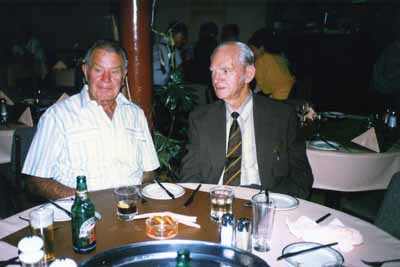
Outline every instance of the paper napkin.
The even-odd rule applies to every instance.
[[[30,107],[27,107],[23,113],[21,115],[18,120],[18,122],[19,122],[26,125],[30,127],[32,127],[34,126],[31,112]]]
[[[332,220],[329,224],[324,224],[322,225],[318,224],[313,220],[305,216],[301,216],[295,221],[286,220],[289,230],[292,234],[298,238],[308,242],[315,242],[323,244],[334,242],[338,242],[337,248],[341,251],[346,253],[352,251],[355,245],[363,244],[363,238],[360,232],[354,228],[346,227],[340,220],[336,218]]]
[[[0,261],[8,260],[9,259],[18,256],[18,251],[17,247],[11,245],[3,241],[0,241],[0,252],[1,250],[0,257]],[[11,265],[7,265],[10,266],[21,266],[18,264],[13,264]]]
[[[372,127],[365,132],[359,136],[351,140],[352,142],[362,146],[379,153],[380,152],[379,145],[374,127]]]
[[[67,67],[63,61],[59,60],[55,65],[53,65],[52,69],[57,71],[67,69]]]
[[[138,219],[142,219],[155,216],[169,216],[180,223],[184,224],[188,226],[196,228],[200,228],[200,225],[196,223],[197,219],[197,217],[195,216],[189,216],[175,213],[171,212],[155,212],[151,213],[147,213],[143,214],[135,215],[134,220]]]
[[[6,102],[7,105],[14,105],[14,103],[1,89],[0,91],[0,98],[4,98]]]
[[[63,100],[68,98],[70,96],[68,94],[64,93],[58,98],[59,99],[55,102],[57,103],[62,101]]]

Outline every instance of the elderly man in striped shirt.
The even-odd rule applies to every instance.
[[[53,199],[73,195],[75,191],[76,181],[76,175],[86,175],[89,190],[99,190],[124,185],[139,184],[150,181],[154,170],[159,167],[159,162],[143,111],[136,105],[126,99],[120,92],[121,86],[127,71],[127,58],[123,49],[116,43],[109,41],[97,41],[87,52],[82,69],[87,82],[80,93],[72,96],[52,106],[44,113],[39,122],[37,131],[27,156],[22,172],[30,176],[28,184],[30,191],[43,197]]]

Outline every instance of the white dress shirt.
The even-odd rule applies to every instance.
[[[52,106],[44,113],[39,122],[37,131],[27,156],[22,172],[29,175],[45,178],[52,178],[64,185],[74,188],[76,187],[76,176],[84,174],[87,178],[87,183],[89,191],[110,188],[122,185],[141,184],[143,171],[150,171],[159,167],[159,162],[143,111],[136,105],[130,102],[120,93],[116,99],[117,105],[111,120],[97,102],[90,99],[86,85],[81,92],[66,99]]]
[[[253,109],[253,99],[251,91],[250,94],[246,100],[237,112],[240,114],[238,118],[238,122],[240,127],[242,139],[242,149],[241,170],[241,174],[240,185],[261,184],[259,174],[259,170],[257,160],[257,156],[255,138],[254,124]],[[226,152],[228,148],[229,131],[233,120],[230,113],[234,112],[230,106],[226,103]],[[223,183],[224,170],[223,170],[219,180],[219,184]]]

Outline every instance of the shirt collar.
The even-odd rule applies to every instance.
[[[81,106],[82,108],[86,107],[91,104],[97,104],[97,102],[91,99],[90,98],[88,90],[88,86],[89,85],[85,84],[80,93]],[[116,99],[117,105],[128,105],[132,103],[123,95],[123,94],[119,93]]]
[[[252,91],[249,91],[249,95],[248,96],[241,106],[237,112],[240,114],[239,118],[246,120],[248,116],[249,116],[252,109],[253,103],[253,98]],[[231,117],[230,113],[234,112],[231,108],[226,102],[225,104],[227,112],[227,116],[228,114],[230,118]]]

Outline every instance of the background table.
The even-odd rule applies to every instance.
[[[294,220],[303,215],[315,219],[330,211],[332,215],[328,221],[336,217],[341,220],[345,225],[359,230],[364,238],[364,243],[348,253],[343,254],[347,266],[364,266],[359,259],[385,259],[399,257],[400,241],[371,224],[341,212],[313,203],[301,199],[298,208],[288,211],[277,211],[272,237],[273,241],[272,250],[267,253],[256,253],[274,267],[286,266],[284,261],[277,262],[276,258],[281,254],[283,248],[290,243],[302,241],[294,237],[289,231],[286,224],[287,219]],[[56,233],[56,256],[72,257],[79,261],[108,249],[135,242],[150,240],[145,234],[144,220],[125,222],[119,221],[115,216],[116,209],[113,197],[112,190],[107,190],[89,193],[91,198],[104,218],[97,223],[97,250],[87,255],[76,254],[72,251],[70,222],[57,222],[55,226],[62,226]],[[183,214],[198,216],[198,223],[202,226],[201,229],[192,228],[179,224],[179,232],[176,239],[190,239],[217,242],[218,238],[218,229],[217,224],[211,221],[209,216],[210,204],[208,192],[199,192],[191,206],[183,208],[183,204],[189,195],[191,190],[187,190],[186,195],[175,200],[149,200],[149,204],[139,205],[139,213],[155,211],[172,211]],[[17,217],[21,215],[25,217],[29,214],[29,210],[0,221],[0,238],[9,243],[15,245],[24,236],[28,234],[27,223]],[[233,187],[235,193],[234,212],[237,217],[251,217],[252,210],[242,205],[246,199],[250,199],[257,191],[253,189]],[[201,191],[207,191],[214,185],[202,185]],[[195,188],[197,184],[182,184],[187,188]],[[394,263],[386,266],[396,266]]]

